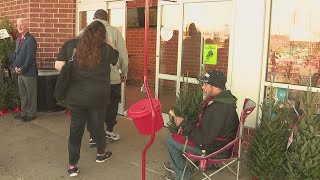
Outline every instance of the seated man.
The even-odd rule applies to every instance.
[[[223,147],[235,138],[239,124],[239,119],[236,110],[236,104],[237,98],[231,94],[230,90],[225,90],[225,86],[226,80],[222,71],[213,70],[206,73],[206,74],[198,80],[203,83],[202,88],[205,101],[200,112],[198,121],[184,121],[184,117],[175,116],[174,119],[176,126],[180,127],[179,133],[170,135],[167,139],[167,144],[170,157],[170,163],[165,163],[164,168],[170,172],[170,173],[164,177],[169,180],[173,179],[180,180],[182,175],[186,160],[183,156],[182,153],[185,141],[184,136],[188,136],[189,140],[186,149],[200,155],[204,149],[207,154],[211,153]],[[187,167],[184,177],[185,180],[191,179],[192,175],[190,169]],[[231,148],[229,152],[221,154],[220,158],[225,158],[230,156]]]

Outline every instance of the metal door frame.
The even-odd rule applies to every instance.
[[[228,57],[229,55],[228,62],[228,67],[227,82],[226,87],[229,88],[231,87],[232,78],[231,74],[233,69],[233,44],[234,37],[233,39],[235,28],[234,30],[235,8],[235,0],[171,0],[173,1],[167,0],[158,0],[157,19],[157,24],[158,24],[157,28],[156,49],[156,66],[155,89],[155,94],[158,98],[159,94],[159,79],[168,80],[172,80],[176,82],[176,95],[178,96],[180,92],[180,83],[183,82],[183,77],[181,77],[181,69],[182,47],[183,36],[184,8],[184,4],[189,3],[202,3],[213,2],[232,1],[233,7],[232,12],[232,16],[230,32],[230,37],[229,48]],[[161,38],[160,36],[162,16],[162,7],[169,5],[178,5],[177,13],[181,15],[180,18],[180,22],[176,22],[179,24],[178,46],[177,69],[177,74],[173,75],[160,73],[160,48]],[[196,78],[188,78],[188,82],[193,84],[197,84],[198,82]]]

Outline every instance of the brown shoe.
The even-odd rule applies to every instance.
[[[24,116],[26,117],[22,118],[22,122],[28,122],[33,120],[36,119],[36,116],[32,117],[28,116]]]
[[[14,119],[22,119],[28,117],[25,115],[21,116],[21,114],[14,116]]]

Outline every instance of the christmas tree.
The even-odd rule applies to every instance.
[[[175,115],[183,117],[186,121],[197,121],[198,119],[198,115],[200,111],[201,107],[203,103],[203,95],[202,90],[200,85],[198,85],[194,88],[190,87],[189,86],[188,82],[183,82],[181,90],[179,95],[177,98],[176,103],[173,110],[175,114]],[[172,116],[170,116],[170,120],[167,125],[168,125],[170,132],[175,133],[178,131],[178,127],[174,124],[174,121]]]
[[[0,111],[6,108],[6,104],[5,97],[6,93],[5,89],[6,91],[4,80],[3,81],[4,73],[2,67],[1,69],[2,63],[2,61],[0,61]],[[0,58],[1,60],[1,56],[2,56],[0,53]]]
[[[302,115],[301,115],[299,120],[293,128],[292,133],[293,140],[291,145],[289,147],[287,154],[287,165],[286,170],[288,174],[288,178],[294,180],[311,180],[320,179],[320,116],[317,112],[319,103],[319,93],[312,93],[310,86],[307,91],[302,93],[301,96]]]
[[[9,34],[10,37],[3,39],[1,39],[0,44],[0,78],[1,82],[0,87],[1,92],[0,93],[0,106],[2,106],[2,108],[9,109],[14,108],[18,106],[20,106],[20,100],[18,86],[18,75],[13,73],[13,71],[11,67],[12,66],[15,47],[15,40],[17,36],[17,32],[14,28],[13,24],[10,20],[3,17],[0,17],[0,29],[6,29]]]
[[[274,88],[269,88],[270,91],[268,97],[264,101],[260,107],[262,111],[261,123],[256,127],[254,138],[249,147],[247,158],[247,165],[252,175],[260,180],[267,179],[269,180],[274,179],[283,179],[286,175],[285,170],[283,164],[287,163],[286,162],[286,157],[285,157],[288,134],[289,108],[283,105],[286,103],[275,102],[274,97]]]

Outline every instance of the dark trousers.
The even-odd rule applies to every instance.
[[[105,119],[106,109],[104,108],[97,109],[89,108],[71,107],[70,110],[71,117],[70,128],[70,132],[68,144],[69,158],[69,165],[77,165],[80,158],[80,153],[82,138],[87,120],[90,125],[91,131],[91,135],[95,139],[97,146],[97,153],[102,155],[105,151],[106,145],[106,137],[104,129],[104,123],[103,119]]]
[[[117,119],[118,106],[119,106],[118,104],[121,100],[121,84],[111,84],[111,92],[110,103],[107,109],[105,122],[107,127],[106,126],[106,130],[111,132],[113,131],[113,127],[117,124],[116,117]]]

